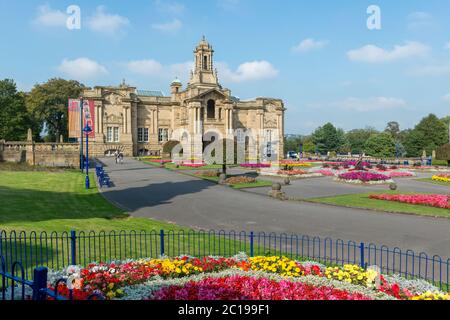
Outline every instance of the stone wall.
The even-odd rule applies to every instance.
[[[23,163],[27,163],[30,165],[35,165],[55,167],[79,167],[79,147],[77,144],[61,143],[45,143],[23,142],[12,142],[0,141],[0,161]]]
[[[34,165],[54,167],[79,167],[80,149],[78,143],[47,143],[25,142],[12,142],[0,140],[0,161],[23,163],[27,163],[30,165]],[[113,153],[117,150],[122,153],[126,157],[131,157],[134,153],[132,144],[114,144],[89,142],[89,154],[90,158],[102,157],[115,154]]]

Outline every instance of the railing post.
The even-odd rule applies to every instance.
[[[33,293],[33,295],[32,300],[46,300],[46,295],[45,291],[47,288],[47,279],[48,269],[44,267],[39,267],[34,269]]]
[[[164,248],[164,230],[160,230],[160,255],[163,256],[164,256],[165,253]]]
[[[365,245],[362,241],[360,244],[360,266],[365,269],[366,268],[365,261]]]
[[[76,233],[73,229],[70,234],[71,242],[71,265],[76,265]]]
[[[254,257],[254,233],[252,230],[250,233],[250,257]]]

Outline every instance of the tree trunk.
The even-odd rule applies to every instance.
[[[226,175],[227,173],[227,165],[226,164],[222,164],[222,173]]]

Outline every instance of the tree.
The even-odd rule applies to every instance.
[[[286,155],[288,151],[298,151],[299,147],[302,142],[302,137],[298,135],[294,135],[296,136],[289,136],[285,137],[284,148],[284,152]]]
[[[68,100],[71,98],[78,98],[85,87],[77,81],[54,78],[45,83],[36,85],[28,95],[26,101],[28,109],[43,123],[45,123],[48,134],[48,138],[56,142],[61,134],[66,140],[68,136],[67,126],[68,124]]]
[[[404,143],[408,156],[413,157],[421,156],[424,149],[429,155],[434,150],[448,142],[448,126],[433,114],[430,114],[419,122],[406,138]]]
[[[389,121],[386,127],[385,132],[391,134],[392,137],[396,140],[397,140],[400,132],[400,127],[399,123],[395,121],[391,121],[390,123]]]
[[[355,129],[350,131],[346,133],[346,139],[349,146],[352,154],[362,154],[364,151],[364,146],[366,142],[370,137],[370,136],[379,132],[375,129],[370,127],[368,127],[364,129]]]
[[[378,133],[380,134],[375,134],[370,137],[365,144],[364,149],[366,154],[370,156],[384,158],[389,157],[393,157],[395,154],[395,142],[391,135],[387,133]]]
[[[335,128],[332,123],[328,123],[321,127],[320,127],[313,133],[312,138],[314,143],[317,147],[319,153],[323,154],[334,151],[334,152],[338,151],[340,147],[344,144],[343,137],[343,131]]]
[[[24,94],[17,91],[16,85],[14,81],[9,79],[6,79],[0,82],[0,139],[3,139],[13,141],[21,141],[26,140],[28,128],[31,128],[35,134],[39,135],[39,130],[32,116],[27,111]]]
[[[314,153],[315,151],[315,144],[314,144],[312,136],[305,136],[303,140],[303,152],[306,153]]]

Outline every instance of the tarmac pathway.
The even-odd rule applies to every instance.
[[[357,209],[353,209],[301,202],[272,200],[265,195],[235,190],[193,177],[155,167],[128,158],[123,165],[116,165],[113,159],[101,159],[114,184],[112,188],[102,190],[104,196],[112,202],[120,206],[136,217],[146,217],[192,227],[205,229],[247,231],[258,231],[301,234],[370,243],[413,250],[418,253],[423,251],[429,254],[436,254],[446,258],[450,256],[450,219],[393,214]],[[315,187],[324,194],[336,191],[336,186],[326,186],[330,183]],[[312,179],[313,183],[320,183],[324,179]],[[434,188],[434,185],[424,184],[423,188]]]

